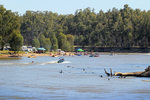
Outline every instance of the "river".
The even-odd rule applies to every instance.
[[[100,54],[100,57],[78,56],[64,56],[65,61],[62,63],[57,63],[59,57],[46,57],[48,56],[43,57],[31,58],[23,57],[20,59],[0,59],[0,99],[3,100],[21,99],[30,100],[101,100],[99,99],[108,100],[118,99],[125,100],[132,100],[130,99],[139,100],[150,100],[150,82],[145,82],[141,80],[150,80],[150,78],[132,77],[127,77],[123,78],[117,77],[109,77],[105,76],[104,67],[108,72],[111,67],[113,71],[120,72],[125,72],[144,71],[147,66],[150,65],[150,54],[123,54],[110,56],[105,54]],[[34,63],[31,62],[34,61]]]

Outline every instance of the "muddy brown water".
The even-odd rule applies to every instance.
[[[141,80],[150,80],[150,78],[128,77],[124,78],[116,77],[107,77],[104,72],[104,67],[108,72],[111,67],[113,71],[120,72],[126,72],[143,71],[150,63],[150,54],[145,54],[127,55],[123,54],[110,56],[111,55],[102,55],[101,53],[100,57],[78,56],[65,56],[65,61],[62,63],[57,63],[59,57],[53,58],[55,57],[43,57],[31,58],[23,57],[20,59],[0,59],[0,99],[5,100],[19,99],[34,100],[40,99],[41,100],[101,100],[99,99],[107,100],[118,99],[127,100],[131,99],[138,100],[150,100],[150,82],[145,82]],[[34,63],[31,62],[34,61]]]

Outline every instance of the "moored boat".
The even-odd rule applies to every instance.
[[[95,57],[99,57],[99,55],[97,54],[95,55],[93,56]]]
[[[35,55],[32,55],[28,56],[28,58],[36,58],[36,56]]]
[[[59,57],[55,54],[50,57]]]
[[[88,57],[99,57],[99,54],[92,54]]]
[[[89,57],[94,57],[94,55],[90,55]]]

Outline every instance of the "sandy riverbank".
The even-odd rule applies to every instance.
[[[64,56],[74,55],[74,53],[72,52],[66,52],[63,54],[51,53],[31,53],[25,54],[21,54],[21,56],[33,56],[31,55],[38,56],[53,56],[54,55],[59,56],[66,55]]]
[[[17,55],[20,56],[24,57],[35,56],[35,57],[40,56],[54,56],[52,55],[61,56],[65,56],[63,55],[68,56],[76,55],[76,53],[74,52],[65,52],[65,53],[60,55],[56,53],[51,53],[53,52],[49,53],[30,53],[24,54],[26,53],[22,54],[12,54],[12,55],[8,54],[0,54],[0,58],[7,58],[13,55],[16,55],[17,57]],[[147,54],[145,53],[115,53],[115,55],[125,55],[123,54],[128,55],[142,54]],[[100,55],[109,55],[112,53],[108,52],[95,52],[98,53]],[[87,53],[90,54],[90,53],[91,52]],[[94,51],[93,53],[95,53]]]
[[[29,53],[25,54],[11,54],[13,55],[7,54],[0,54],[0,58],[7,58],[11,56],[19,56],[23,57],[36,56],[34,57],[39,56],[55,56],[53,55],[58,56],[62,56],[62,53],[61,55],[54,53]],[[66,52],[64,55],[66,56],[73,55],[74,55],[74,53]]]
[[[41,54],[33,53],[29,53],[27,54],[11,54],[13,55],[7,54],[0,54],[0,58],[7,58],[13,56],[19,56],[23,57],[36,56],[52,56],[49,54]]]

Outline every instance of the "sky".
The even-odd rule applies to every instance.
[[[143,11],[143,10],[147,11],[150,10],[150,5],[149,7],[150,1],[150,0],[0,0],[0,5],[3,5],[7,10],[11,10],[13,12],[17,12],[21,15],[25,14],[27,10],[36,11],[53,11],[51,12],[65,15],[70,14],[75,14],[75,11],[78,9],[84,9],[88,7],[90,7],[92,9],[94,8],[96,13],[99,13],[100,9],[101,10],[105,12],[106,12],[110,9],[114,8],[120,9],[124,8],[124,5],[127,4],[133,9],[139,9]]]

